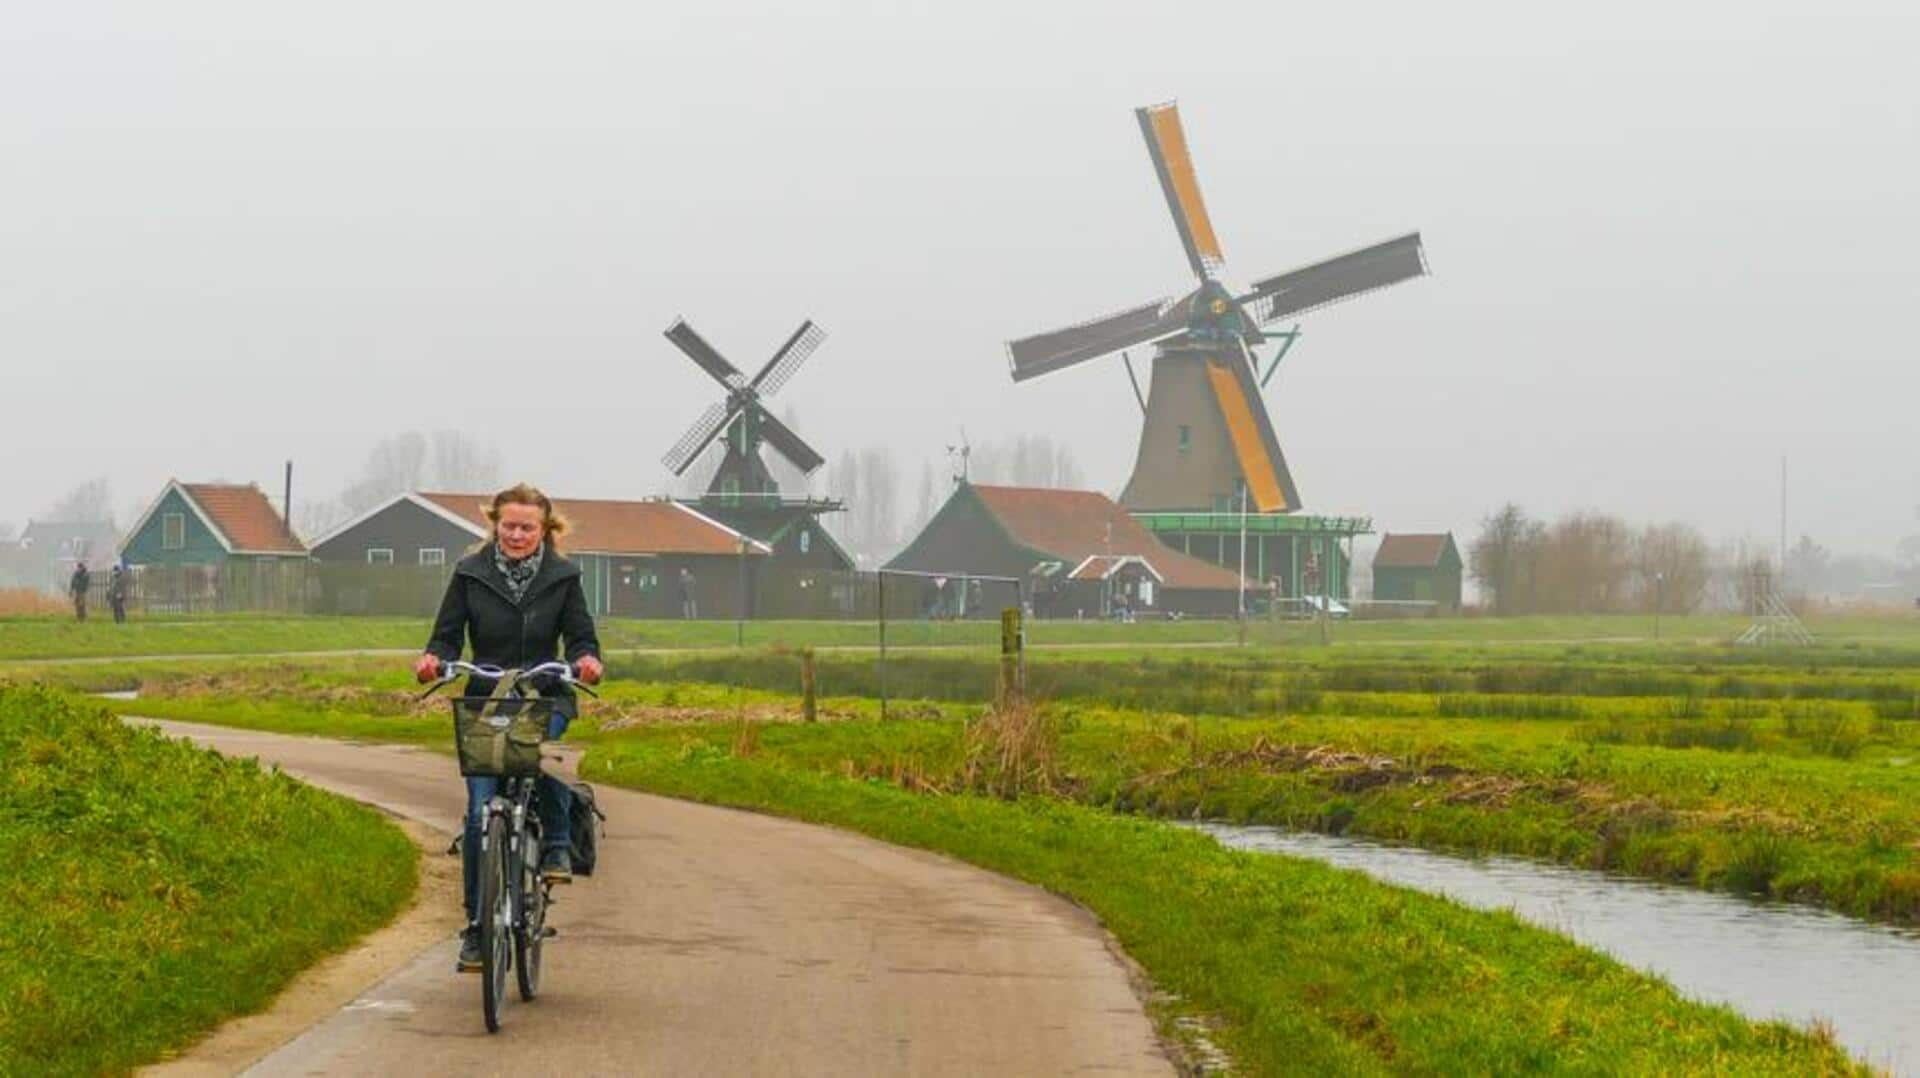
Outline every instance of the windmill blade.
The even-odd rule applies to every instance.
[[[1013,379],[1018,382],[1135,346],[1178,334],[1185,329],[1187,319],[1186,304],[1167,298],[1077,325],[1009,342],[1007,348]]]
[[[754,378],[750,384],[762,398],[770,397],[779,391],[825,339],[826,332],[809,319],[790,337]]]
[[[1248,362],[1210,359],[1206,363],[1207,375],[1253,507],[1259,513],[1288,512],[1299,509],[1300,500],[1270,420],[1261,400]]]
[[[727,360],[682,319],[678,318],[663,334],[715,379],[730,390],[739,388],[745,384],[745,377]]]
[[[757,409],[755,421],[760,438],[771,446],[791,463],[804,475],[810,474],[825,463],[824,458],[814,450],[786,425],[764,410]]]
[[[1176,103],[1168,102],[1135,110],[1164,194],[1189,262],[1196,276],[1204,280],[1216,277],[1224,265],[1224,257],[1201,195]]]
[[[1428,270],[1420,234],[1416,232],[1254,283],[1251,293],[1240,299],[1258,323],[1262,325],[1320,308],[1426,274]]]
[[[717,436],[737,415],[738,411],[730,411],[727,404],[717,403],[705,410],[678,440],[662,459],[662,463],[676,476],[683,474],[688,467],[713,441]]]

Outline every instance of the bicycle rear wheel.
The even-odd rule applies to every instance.
[[[507,847],[508,834],[505,820],[500,813],[490,811],[484,835],[480,874],[479,913],[482,958],[483,1010],[486,1027],[490,1033],[498,1031],[507,988],[507,969],[512,957],[512,915],[508,875],[509,857]]]

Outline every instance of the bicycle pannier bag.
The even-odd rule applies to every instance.
[[[511,697],[471,698],[453,700],[457,751],[462,776],[531,776],[539,773],[541,745],[546,735],[553,701]]]
[[[605,814],[598,808],[592,787],[584,783],[567,783],[572,795],[569,817],[569,838],[573,873],[577,876],[592,876],[597,859],[598,824],[606,819]]]

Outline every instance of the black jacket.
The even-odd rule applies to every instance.
[[[493,561],[492,543],[456,563],[426,650],[447,662],[461,658],[463,639],[470,644],[473,663],[522,670],[562,656],[571,664],[587,654],[599,657],[600,647],[581,583],[579,568],[548,545],[540,568],[517,605]],[[544,694],[564,697],[563,713],[572,714],[572,690],[562,685],[536,685]],[[482,678],[469,678],[464,690],[467,695],[490,695],[494,683]]]

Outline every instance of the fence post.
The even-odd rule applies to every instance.
[[[803,718],[805,722],[812,723],[817,721],[815,652],[810,646],[801,650],[801,672],[803,703]]]
[[[1002,705],[1019,700],[1024,694],[1024,637],[1022,615],[1018,606],[1005,608],[1001,613],[1000,700]]]
[[[876,574],[876,583],[879,655],[878,660],[878,669],[880,716],[882,720],[886,719],[888,710],[886,668],[887,657],[886,652],[886,595],[885,584],[886,574],[884,570],[878,570]]]

